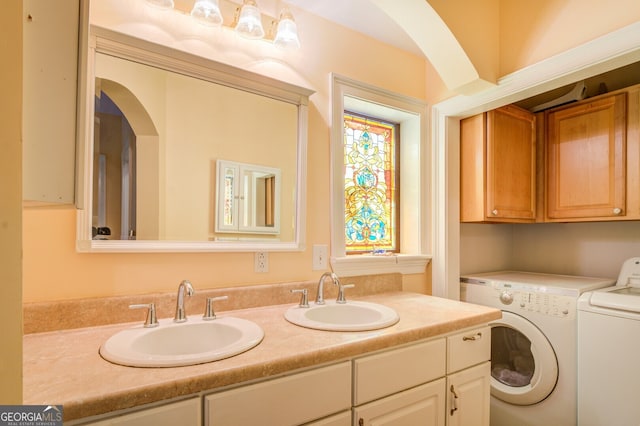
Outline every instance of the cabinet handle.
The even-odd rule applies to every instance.
[[[617,207],[613,209],[613,214],[616,215],[620,215],[622,213],[622,209]]]
[[[364,420],[363,418],[359,418],[358,425],[360,426],[364,426]]]
[[[491,213],[492,213],[492,215],[496,216],[498,215],[498,211],[497,209],[493,209]]]
[[[482,334],[483,333],[479,332],[474,335],[470,336],[463,336],[462,340],[465,341],[472,341],[479,340],[482,338]]]
[[[457,403],[458,396],[457,393],[456,393],[453,385],[451,385],[450,388],[450,392],[451,392],[453,396],[452,403],[452,407],[450,411],[450,415],[453,416],[456,410],[457,411],[458,410]]]

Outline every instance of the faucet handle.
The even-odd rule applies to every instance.
[[[216,315],[213,308],[213,301],[227,300],[228,296],[224,295],[226,296],[208,297],[206,300],[206,305],[205,312],[203,316],[203,320],[212,320],[216,318]]]
[[[304,308],[309,308],[308,299],[308,291],[305,287],[304,289],[291,289],[290,292],[293,293],[301,293],[301,299],[300,297],[299,307]]]
[[[336,300],[336,303],[341,304],[346,304],[345,293],[344,289],[356,287],[355,286],[354,284],[349,284],[341,285],[343,284],[338,284],[338,288],[339,288],[338,292],[338,296]]]
[[[133,304],[129,305],[130,309],[148,308],[146,319],[144,325],[145,328],[151,328],[156,327],[159,325],[156,314],[156,309],[154,303],[150,303],[146,304]]]

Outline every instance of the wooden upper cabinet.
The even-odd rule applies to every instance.
[[[600,218],[605,221],[626,215],[626,93],[620,93],[615,95],[602,97],[570,106],[563,107],[546,112],[545,120],[547,124],[546,145],[546,221],[560,221],[583,220],[587,218]]]
[[[512,105],[510,105],[461,120],[461,212],[461,222],[535,222],[536,188],[536,120],[534,114]]]

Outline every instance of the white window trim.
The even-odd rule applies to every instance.
[[[431,190],[429,175],[431,156],[427,135],[427,104],[417,99],[398,94],[338,75],[332,73],[331,80],[332,105],[331,146],[331,263],[333,271],[339,275],[350,276],[398,272],[405,274],[424,273],[431,258],[431,210],[429,206]],[[346,256],[344,230],[344,175],[343,118],[345,107],[350,110],[380,117],[401,123],[401,210],[401,249],[399,254],[377,256],[371,255],[356,255]],[[406,167],[406,162],[412,160],[419,167]],[[420,182],[415,186],[402,185],[409,181]]]

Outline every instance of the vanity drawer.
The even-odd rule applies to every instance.
[[[491,349],[491,326],[466,331],[447,337],[447,351],[448,355],[447,364],[447,373],[455,372],[480,363],[490,359]]]
[[[351,405],[351,363],[346,361],[339,364],[329,366],[290,375],[209,395],[204,399],[205,417],[205,425],[211,426],[250,425],[270,424],[277,425],[292,425],[305,423],[349,409]]]
[[[442,338],[357,359],[354,362],[354,405],[359,405],[433,380],[445,375],[446,363],[446,341]]]
[[[201,413],[201,401],[199,397],[195,397],[182,401],[170,403],[143,409],[129,413],[112,416],[105,419],[86,423],[81,422],[77,423],[72,421],[71,423],[75,425],[92,426],[172,426],[176,425],[191,426],[198,426],[202,424]],[[68,424],[65,420],[64,424]]]

